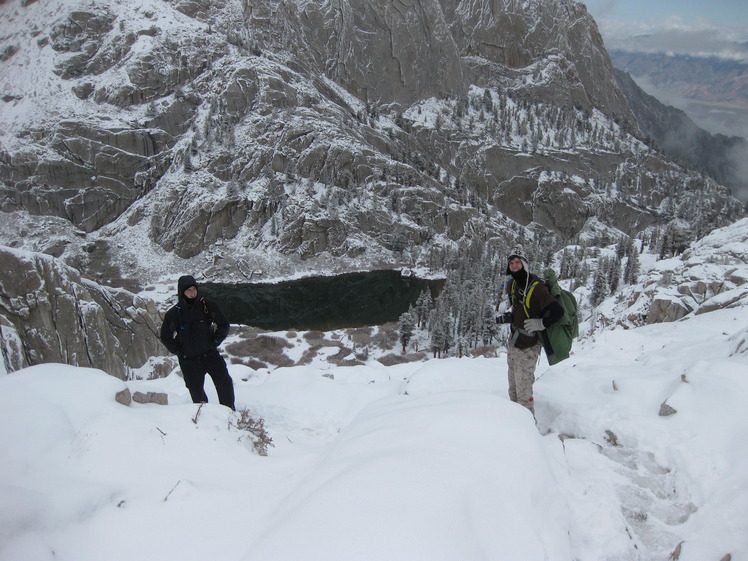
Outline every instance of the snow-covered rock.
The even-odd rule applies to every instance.
[[[743,219],[728,226],[715,230],[703,238],[695,242],[679,256],[655,262],[636,285],[627,287],[614,298],[615,302],[600,307],[600,313],[607,318],[607,324],[637,325],[676,321],[693,314],[699,315],[717,310],[745,306],[748,301],[748,219]]]
[[[0,366],[4,372],[10,372],[29,366],[47,362],[59,362],[77,366],[89,366],[104,369],[111,374],[123,379],[129,377],[132,369],[140,367],[165,352],[158,338],[158,311],[154,302],[121,289],[109,289],[81,277],[78,271],[47,255],[21,251],[0,247],[0,259],[4,265],[0,269],[0,347],[4,361]]]

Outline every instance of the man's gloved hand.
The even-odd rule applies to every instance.
[[[545,329],[542,318],[531,318],[525,320],[524,324],[524,328],[526,332],[533,333],[539,331],[541,331]]]

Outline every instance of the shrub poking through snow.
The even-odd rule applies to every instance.
[[[274,446],[272,439],[266,429],[262,418],[253,417],[249,409],[244,408],[237,411],[238,418],[236,418],[235,426],[238,430],[247,432],[253,443],[254,448],[260,456],[267,456],[269,446]],[[240,440],[245,437],[248,435],[241,435]]]

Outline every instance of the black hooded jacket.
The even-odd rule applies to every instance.
[[[204,356],[215,351],[228,334],[230,325],[223,313],[217,304],[198,295],[195,299],[189,300],[183,295],[184,291],[191,286],[198,287],[194,277],[188,275],[180,277],[178,284],[178,303],[166,313],[161,329],[160,339],[169,351],[175,354],[181,359],[187,359]]]

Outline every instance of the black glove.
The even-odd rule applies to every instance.
[[[512,321],[512,316],[511,312],[506,312],[496,316],[496,323],[499,324],[504,324],[511,323]]]

